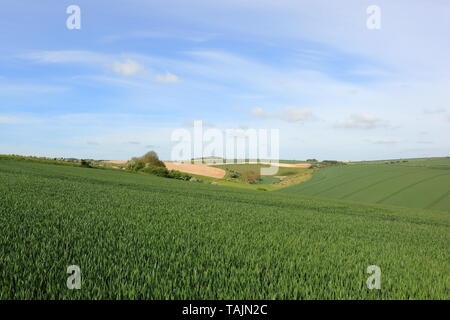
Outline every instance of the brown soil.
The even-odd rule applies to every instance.
[[[307,168],[311,166],[311,164],[306,163],[294,164],[282,163],[278,163],[272,162],[274,163],[266,162],[245,162],[241,163],[235,163],[238,164],[265,164],[277,166],[282,167],[292,167],[303,168]],[[234,164],[232,163],[219,163],[213,164],[215,163],[210,163],[206,165],[208,165],[212,166],[221,165]]]
[[[168,170],[176,170],[187,173],[211,177],[220,179],[224,177],[226,172],[222,169],[212,167],[206,164],[186,164],[175,162],[164,162]]]
[[[128,160],[105,160],[107,161],[103,161],[105,162],[113,164],[127,164],[128,162]]]

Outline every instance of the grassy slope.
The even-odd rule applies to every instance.
[[[76,299],[81,298],[146,298],[150,299],[273,298],[304,299],[353,298],[360,299],[383,298],[450,298],[448,273],[450,224],[450,215],[440,212],[373,206],[287,195],[282,193],[262,192],[172,180],[114,170],[102,170],[3,160],[0,164],[0,299],[21,298],[33,299],[48,298]],[[370,291],[365,287],[367,265],[378,264],[382,269],[382,291]],[[80,265],[83,274],[82,289],[73,291],[66,288],[66,267],[72,264]]]
[[[277,172],[275,174],[262,176],[261,181],[256,184],[249,184],[245,182],[243,178],[230,179],[228,170],[224,179],[214,179],[221,185],[245,188],[254,190],[259,188],[263,188],[269,191],[276,190],[292,185],[304,182],[308,180],[312,177],[313,173],[312,169],[289,167],[279,167]],[[219,165],[213,166],[224,170],[229,169],[239,172],[243,174],[248,171],[260,173],[261,168],[267,168],[271,165],[259,164],[227,164],[225,165]],[[282,180],[275,178],[277,176],[283,176],[286,177]]]
[[[416,208],[422,208],[446,211],[450,211],[450,159],[442,158],[438,159],[424,159],[395,164],[371,163],[330,167],[319,170],[309,182],[283,189],[286,192],[323,197],[402,206]]]

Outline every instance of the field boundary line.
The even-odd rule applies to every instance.
[[[357,193],[363,191],[368,188],[372,187],[384,182],[401,177],[416,173],[418,172],[407,172],[409,173],[398,175],[399,176],[390,177],[380,180],[365,187],[349,193],[338,199],[344,199]]]
[[[442,176],[450,175],[450,173],[445,173],[447,174],[441,174],[431,177],[426,178],[413,183],[400,189],[381,199],[376,202],[377,203],[381,203],[394,196],[406,190],[423,182]]]
[[[430,209],[437,204],[443,200],[448,196],[450,195],[450,190],[449,190],[437,199],[433,201],[425,207],[423,208],[426,209]]]
[[[327,192],[333,189],[341,186],[352,182],[357,180],[366,178],[371,176],[378,175],[380,174],[376,172],[377,173],[373,173],[366,175],[355,178],[333,186],[330,188],[328,188],[319,192],[320,193],[316,193],[316,195],[321,194],[325,192]]]
[[[305,187],[300,191],[304,191],[307,190],[312,187],[316,186],[323,182],[325,182],[330,178],[326,178],[328,177],[324,175],[322,177],[318,178],[314,181],[310,180],[311,182],[308,184],[305,183],[303,186]],[[343,177],[348,176],[348,173],[344,173],[338,175],[331,179],[337,179]],[[321,169],[320,168],[318,172],[320,172]],[[341,167],[344,168],[345,168],[345,166]],[[327,168],[322,169],[323,170]],[[320,180],[316,180],[318,179],[320,179]]]
[[[307,186],[308,188],[316,185],[319,184],[325,180],[326,180],[329,178],[325,175],[320,176],[322,177],[316,178],[316,181],[310,180],[311,181]],[[322,173],[327,170],[332,170],[333,168],[333,166],[329,166],[331,167],[320,168],[318,169],[316,174],[313,174],[313,177],[318,175],[318,173],[322,172]],[[334,178],[338,178],[343,177],[349,175],[345,172],[343,173],[341,173],[334,177]],[[348,167],[344,165],[340,165],[339,168],[341,168],[345,170]]]
[[[311,183],[305,187],[305,184],[303,184],[303,190],[302,188],[303,192],[304,190],[314,186],[320,183],[324,180],[326,180],[326,177],[324,176],[322,176],[318,178],[317,177],[315,181],[312,181],[312,179],[314,178],[314,174],[313,172],[313,178],[312,177],[311,180],[308,180],[312,182]],[[302,183],[298,183],[300,184],[293,185],[288,187],[288,188],[291,187],[298,186],[302,185]],[[308,182],[307,180],[306,182]]]

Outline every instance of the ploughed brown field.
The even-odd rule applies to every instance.
[[[307,168],[311,166],[311,164],[307,163],[294,164],[284,163],[278,163],[272,162],[274,163],[266,162],[244,162],[241,164],[264,164],[282,167],[290,167],[303,168]],[[208,164],[211,165],[215,165],[213,166],[222,165],[226,165],[231,163],[216,163],[214,164]]]
[[[164,162],[168,170],[176,170],[187,173],[206,176],[220,179],[224,177],[226,172],[222,169],[213,167],[206,164],[187,164],[175,162]]]
[[[105,161],[105,162],[113,164],[127,164],[128,162],[128,160],[109,160]]]

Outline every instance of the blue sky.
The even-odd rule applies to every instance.
[[[372,1],[356,0],[334,1],[219,1],[145,0],[109,1],[39,1],[3,0],[0,12],[0,153],[109,159],[128,159],[154,148],[166,160],[173,145],[170,132],[178,128],[188,128],[193,120],[202,120],[208,125],[219,129],[238,128],[280,129],[280,157],[287,159],[303,159],[307,158],[353,160],[450,155],[450,39],[450,3],[446,1]],[[73,4],[81,7],[81,30],[66,29],[66,8]],[[374,4],[381,8],[381,30],[370,30],[366,27],[367,7]]]

